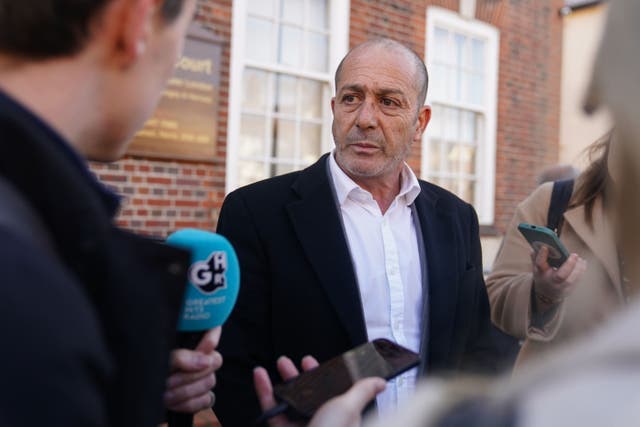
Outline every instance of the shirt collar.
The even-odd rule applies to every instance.
[[[330,153],[329,160],[329,167],[338,201],[341,207],[353,192],[365,191],[356,183],[340,168],[335,159],[335,149]],[[418,179],[407,164],[403,162],[403,167],[401,173],[401,188],[395,200],[402,201],[408,206],[412,204],[418,196],[421,190]]]

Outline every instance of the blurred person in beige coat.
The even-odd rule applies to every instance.
[[[529,244],[517,229],[519,223],[546,225],[553,183],[544,183],[518,206],[499,250],[493,270],[486,281],[490,301],[493,323],[509,334],[525,341],[516,363],[516,369],[525,361],[534,357],[558,343],[564,343],[591,330],[605,319],[623,303],[627,292],[623,287],[613,227],[612,197],[614,180],[609,173],[614,156],[612,156],[612,131],[590,146],[591,165],[575,180],[574,189],[558,230],[561,240],[572,256],[557,270],[547,264],[548,248],[533,252]]]

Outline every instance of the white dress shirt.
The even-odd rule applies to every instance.
[[[368,339],[386,338],[419,353],[422,316],[422,272],[415,227],[410,206],[421,191],[416,177],[406,163],[402,171],[400,191],[384,215],[371,194],[360,187],[341,170],[331,152],[329,166],[358,282],[363,307]],[[385,391],[378,396],[377,400],[380,416],[393,411],[396,407],[412,395],[415,386],[417,367],[389,382]]]

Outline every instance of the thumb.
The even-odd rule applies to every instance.
[[[361,379],[353,385],[343,396],[349,407],[356,408],[360,411],[379,393],[383,391],[386,386],[386,382],[384,379],[376,377]]]
[[[201,339],[195,350],[203,353],[208,354],[212,352],[217,348],[220,338],[222,328],[219,326],[208,331]]]

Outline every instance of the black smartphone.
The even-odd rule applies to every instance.
[[[274,386],[274,393],[278,399],[286,403],[291,410],[297,415],[308,418],[312,417],[319,407],[330,399],[345,392],[358,380],[368,377],[381,377],[388,380],[418,365],[421,359],[418,354],[386,339],[376,339],[353,349],[322,364],[316,368],[306,372],[287,382]]]
[[[547,263],[552,267],[558,268],[568,259],[569,253],[560,240],[554,231],[546,227],[533,225],[525,223],[520,223],[518,229],[536,252],[544,246],[548,246],[549,252]]]

